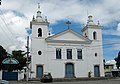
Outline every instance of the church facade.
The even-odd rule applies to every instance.
[[[95,24],[92,19],[92,16],[88,16],[88,20],[86,26],[82,29],[83,35],[81,35],[78,33],[69,28],[66,30],[57,34],[53,35],[49,35],[48,25],[49,25],[48,21],[41,16],[41,11],[37,11],[37,15],[35,19],[35,16],[30,23],[30,26],[32,30],[31,49],[32,60],[31,67],[32,65],[31,69],[34,73],[31,74],[31,77],[34,78],[41,78],[44,73],[51,73],[52,77],[55,78],[73,78],[84,77],[88,77],[89,75],[93,77],[100,77],[104,76],[103,59],[102,39],[102,32],[100,24]]]

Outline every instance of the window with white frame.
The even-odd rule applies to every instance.
[[[82,59],[82,49],[77,49],[77,59]]]
[[[72,59],[72,49],[67,49],[67,59]]]
[[[61,48],[56,48],[56,59],[61,59]]]

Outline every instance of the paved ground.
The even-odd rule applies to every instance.
[[[91,81],[93,80],[85,81],[80,81],[66,82],[58,82],[46,83],[42,83],[38,81],[31,81],[27,82],[19,81],[10,81],[10,84],[120,84],[120,77],[119,79],[115,79],[101,80],[95,80]]]

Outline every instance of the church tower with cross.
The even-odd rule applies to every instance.
[[[49,33],[48,29],[49,23],[47,20],[47,18],[42,17],[41,13],[42,13],[40,10],[40,6],[38,2],[38,10],[36,16],[37,17],[33,16],[32,21],[30,21],[30,27],[32,30],[31,45],[32,57],[32,61],[31,65],[32,63],[32,68],[33,70],[31,71],[36,71],[36,67],[38,67],[39,70],[39,66],[41,67],[41,65],[39,65],[39,62],[40,60],[39,59],[45,60],[39,57],[40,55],[41,57],[45,54],[43,54],[44,49],[46,49],[45,39],[50,35],[48,35]],[[36,61],[37,59],[38,61]]]
[[[38,9],[36,17],[36,19],[33,15],[32,21],[30,23],[30,27],[32,30],[32,35],[35,39],[35,37],[38,38],[47,38],[48,36],[48,29],[49,21],[48,23],[47,18],[44,19],[41,15],[40,7],[38,3]]]
[[[43,74],[49,73],[51,74],[53,78],[73,78],[88,77],[88,75],[92,77],[99,77],[104,76],[103,60],[102,45],[102,34],[101,27],[99,23],[97,25],[93,23],[92,16],[90,16],[88,17],[88,21],[85,27],[82,29],[83,35],[81,35],[70,28],[71,21],[66,22],[66,25],[68,25],[68,28],[65,30],[57,34],[49,35],[48,27],[49,23],[47,20],[42,17],[40,9],[40,5],[38,3],[38,9],[36,17],[34,15],[31,22],[30,23],[30,28],[32,29],[31,50],[32,61],[31,65],[31,71],[35,73],[33,73],[31,74],[31,78],[35,78],[40,79],[42,78]]]

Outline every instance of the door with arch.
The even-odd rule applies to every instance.
[[[65,77],[68,78],[73,78],[74,76],[74,64],[72,63],[66,63],[65,66]]]

